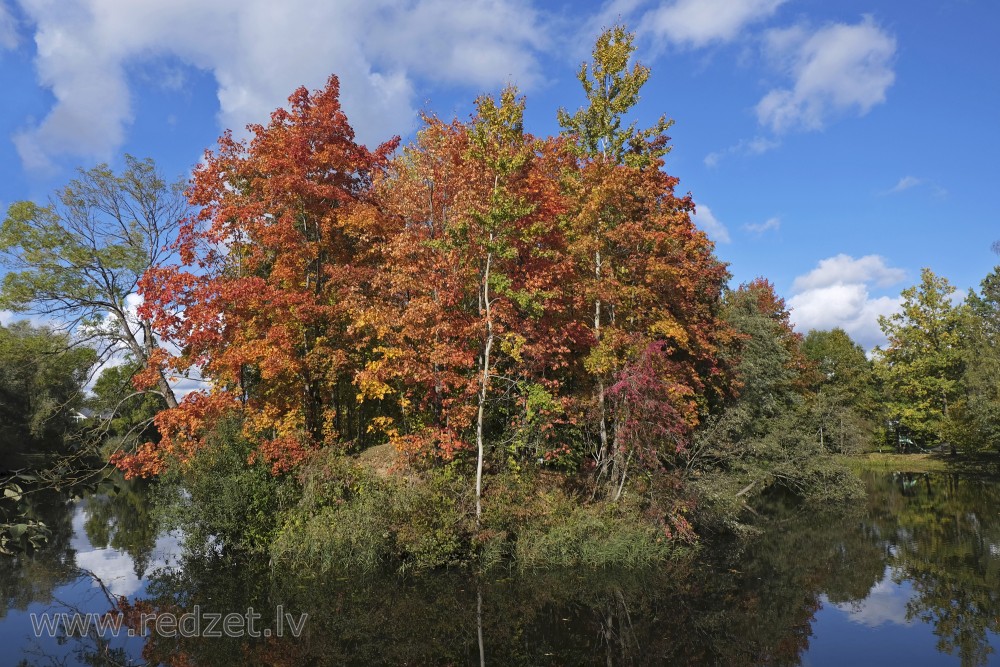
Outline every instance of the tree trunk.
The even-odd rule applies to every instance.
[[[155,347],[155,342],[150,324],[146,322],[141,323],[144,339],[143,344],[140,343],[132,330],[124,313],[118,310],[113,310],[112,313],[119,322],[124,333],[124,341],[139,362],[143,364],[148,364],[152,351]],[[178,408],[178,402],[174,393],[162,371],[157,370],[157,388],[167,404],[168,408]]]
[[[484,439],[484,421],[485,405],[489,388],[490,358],[494,337],[493,326],[491,315],[489,288],[489,281],[492,257],[492,253],[488,253],[484,274],[482,291],[483,301],[482,306],[486,322],[486,338],[481,362],[482,371],[481,375],[477,421],[477,463],[476,486],[476,517],[478,525],[481,515],[482,477],[483,472],[485,444]],[[491,244],[494,236],[491,234]]]
[[[597,399],[598,407],[600,444],[599,453],[599,467],[607,465],[610,452],[606,418],[606,393],[603,378],[598,377],[598,394]],[[601,301],[599,297],[595,301],[594,320],[593,325],[595,345],[599,345],[601,332]],[[595,276],[597,284],[600,285],[602,262],[599,248],[595,253]]]

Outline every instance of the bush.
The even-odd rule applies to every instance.
[[[526,473],[493,476],[483,500],[484,513],[477,527],[471,481],[448,467],[395,476],[382,476],[347,457],[324,451],[304,468],[302,501],[288,515],[271,552],[275,562],[312,571],[345,573],[438,568],[472,564],[482,570],[504,565],[525,569],[565,567],[638,567],[662,561],[671,556],[679,544],[644,514],[638,502],[581,504],[580,499],[555,486],[543,490],[544,482]]]
[[[188,547],[194,551],[221,550],[228,553],[250,555],[267,553],[279,527],[281,515],[297,501],[299,493],[295,480],[285,476],[273,476],[269,466],[262,462],[248,463],[249,457],[254,449],[241,433],[239,419],[230,418],[220,422],[207,438],[204,446],[186,463],[173,465],[165,477],[159,505],[167,525],[183,530]]]
[[[304,468],[302,501],[289,514],[271,552],[275,561],[325,572],[370,572],[390,567],[424,569],[457,565],[468,559],[471,530],[467,484],[437,470],[419,478],[384,477],[337,453],[323,452]]]
[[[637,507],[625,502],[613,503],[582,504],[558,490],[540,496],[538,512],[533,520],[522,525],[516,537],[515,560],[519,569],[533,569],[557,567],[590,567],[597,568],[613,566],[634,568],[662,562],[670,557],[677,548],[677,542],[669,539],[665,532],[650,522]]]

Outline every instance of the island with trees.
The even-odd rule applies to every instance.
[[[69,464],[116,467],[131,477],[156,477],[192,549],[216,549],[306,572],[512,566],[520,568],[643,566],[695,553],[704,535],[754,535],[758,500],[782,493],[820,513],[857,502],[864,490],[844,457],[873,452],[993,453],[1000,445],[1000,268],[961,300],[947,280],[924,268],[918,284],[903,291],[900,311],[880,322],[888,343],[867,353],[843,330],[796,332],[787,307],[765,276],[735,287],[708,237],[692,221],[695,205],[668,170],[670,120],[643,129],[628,120],[651,71],[632,62],[633,36],[618,26],[603,33],[579,75],[584,94],[578,111],[557,110],[562,134],[536,137],[524,125],[525,100],[513,86],[479,100],[467,121],[426,115],[413,142],[360,145],[341,106],[336,76],[321,90],[299,89],[244,141],[225,133],[186,182],[167,182],[151,160],[126,157],[119,173],[104,164],[85,171],[45,202],[15,202],[0,225],[0,307],[37,318],[0,327],[0,464],[7,473],[0,528],[5,553],[43,545],[47,529],[20,511],[21,495],[34,484],[58,485]]]

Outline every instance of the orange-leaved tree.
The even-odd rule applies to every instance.
[[[591,326],[591,350],[582,361],[593,388],[591,396],[580,396],[590,407],[589,431],[596,445],[591,449],[599,478],[605,479],[614,498],[621,494],[633,458],[655,466],[671,464],[712,397],[722,391],[723,379],[719,359],[720,347],[731,335],[718,314],[721,292],[729,275],[724,264],[715,259],[712,242],[691,223],[692,198],[675,196],[678,180],[661,171],[669,140],[665,133],[672,123],[661,117],[651,128],[622,127],[624,115],[637,103],[640,89],[648,79],[649,69],[638,64],[629,67],[634,37],[620,26],[603,32],[595,47],[592,65],[583,64],[579,75],[589,104],[572,115],[560,110],[559,119],[576,147],[578,162],[575,174],[566,181],[571,204],[569,242],[577,267],[577,289],[588,297],[590,311],[579,316]]]
[[[311,447],[347,443],[365,438],[368,414],[362,414],[354,381],[378,343],[378,327],[363,317],[370,309],[371,283],[382,262],[380,247],[389,232],[369,199],[373,174],[384,167],[398,140],[389,141],[372,151],[358,144],[340,104],[338,79],[331,76],[324,89],[312,92],[300,87],[289,99],[289,108],[275,111],[267,125],[250,125],[250,142],[237,140],[227,131],[195,172],[188,196],[199,212],[182,226],[177,246],[182,265],[151,270],[142,280],[143,309],[180,353],[171,357],[162,352],[156,361],[179,373],[197,369],[210,386],[187,396],[178,408],[161,413],[157,421],[164,439],[118,460],[129,472],[147,474],[161,470],[167,455],[185,458],[199,443],[214,420],[231,410],[242,412],[245,435],[258,445],[256,453],[278,470],[291,468]]]
[[[556,393],[560,368],[574,338],[573,327],[567,327],[561,286],[572,269],[565,251],[560,219],[563,207],[559,183],[561,171],[559,140],[541,141],[523,132],[523,100],[509,87],[496,99],[480,97],[476,115],[468,124],[428,118],[414,145],[395,161],[391,176],[380,186],[385,209],[399,221],[400,233],[389,246],[382,293],[394,295],[397,320],[385,358],[363,375],[367,385],[383,392],[393,385],[400,394],[401,419],[390,426],[394,442],[405,451],[450,458],[462,450],[475,449],[477,516],[481,511],[483,472],[491,448],[501,442],[514,445],[516,433],[526,426],[529,396],[538,386]]]

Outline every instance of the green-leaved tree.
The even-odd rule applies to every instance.
[[[179,224],[189,211],[181,182],[170,184],[159,175],[152,160],[125,156],[125,168],[117,174],[105,163],[79,173],[79,177],[55,193],[45,205],[23,200],[11,205],[0,228],[0,261],[7,270],[0,288],[0,308],[37,315],[64,323],[76,336],[77,342],[88,341],[97,349],[102,360],[125,352],[144,366],[158,343],[149,321],[137,317],[130,297],[136,294],[138,281],[147,269],[160,265],[167,258]],[[171,408],[178,404],[165,376],[160,376],[157,389]]]
[[[933,444],[951,441],[954,453],[955,408],[961,397],[960,382],[963,370],[963,361],[961,333],[964,306],[955,306],[951,298],[956,289],[946,280],[926,268],[922,270],[920,284],[903,290],[901,312],[879,318],[879,323],[888,341],[885,348],[876,348],[874,352],[877,373],[883,384],[888,414],[891,421],[910,433],[917,442]]]

